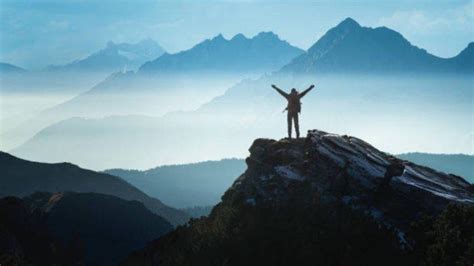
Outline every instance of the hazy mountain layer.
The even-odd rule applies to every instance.
[[[89,92],[51,110],[52,120],[43,121],[41,117],[27,124],[36,127],[30,134],[50,124],[28,141],[11,151],[26,158],[46,160],[52,162],[65,159],[98,169],[117,167],[146,169],[161,164],[185,163],[214,159],[246,156],[245,143],[261,136],[276,137],[286,135],[286,116],[281,113],[286,101],[271,89],[270,84],[276,84],[287,91],[294,87],[301,91],[314,82],[316,88],[302,100],[303,104],[301,122],[303,133],[308,126],[317,126],[333,132],[359,135],[395,154],[414,150],[432,153],[459,153],[472,154],[472,75],[462,75],[463,71],[455,72],[433,72],[429,74],[422,68],[412,69],[407,66],[408,72],[392,71],[381,73],[375,70],[364,73],[341,73],[328,65],[329,72],[341,74],[316,74],[303,68],[293,71],[284,71],[254,79],[245,80],[231,87],[222,95],[206,102],[206,84],[218,82],[219,77],[215,76],[201,82],[181,76],[176,76],[174,81],[166,78],[156,83],[147,81],[154,79],[155,75],[139,75],[147,78],[145,94],[136,93],[138,87],[133,86],[137,74],[127,73],[112,77]],[[424,66],[426,58],[435,58],[410,44],[399,34],[385,28],[372,29],[361,27],[353,20],[347,20],[330,30],[313,47],[326,47],[328,53],[348,60],[352,57],[370,63],[379,56],[377,48],[361,50],[355,43],[369,41],[377,47],[386,47],[386,34],[395,41],[387,49],[401,50],[399,66],[416,62]],[[85,111],[101,119],[70,119],[54,124],[53,122]],[[339,33],[355,31],[355,42],[350,38],[342,38]],[[161,113],[176,110],[162,117],[142,116],[148,113]],[[470,57],[472,44],[456,60]],[[159,84],[169,84],[165,88],[158,93]],[[118,112],[122,115],[102,118],[109,114]],[[70,153],[64,154],[63,147],[71,147]],[[11,136],[17,136],[19,132],[11,131]],[[180,148],[176,148],[175,143],[180,143]],[[339,44],[333,47],[327,43]],[[132,112],[134,116],[124,115]],[[392,50],[383,50],[386,54]],[[382,61],[388,58],[381,56]],[[340,50],[339,45],[346,48]]]
[[[118,71],[134,70],[146,62],[157,58],[166,52],[158,43],[150,39],[146,39],[134,44],[126,43],[115,43],[111,41],[107,43],[106,47],[98,51],[83,59],[76,60],[70,63],[64,65],[50,66],[46,69],[49,71],[84,71],[88,72],[93,71],[105,71],[111,73]]]
[[[382,77],[378,76],[320,76],[312,81],[312,77],[298,79],[268,78],[246,81],[232,87],[222,96],[194,111],[171,113],[162,117],[134,116],[117,116],[100,119],[69,119],[45,128],[31,139],[11,152],[19,156],[34,160],[44,160],[49,162],[70,161],[96,169],[105,169],[117,167],[137,169],[148,169],[157,165],[186,163],[207,160],[218,160],[222,158],[243,157],[247,155],[246,144],[256,138],[263,136],[278,138],[286,135],[286,113],[281,113],[286,105],[285,99],[271,89],[270,84],[275,83],[286,90],[294,86],[301,90],[314,81],[316,88],[302,99],[302,112],[300,118],[301,131],[305,132],[309,126],[317,125],[322,128],[343,134],[357,134],[394,154],[416,150],[431,153],[473,153],[470,149],[472,141],[471,123],[472,91],[470,78],[449,77],[443,76],[428,78],[409,78],[405,76]]]
[[[135,70],[144,63],[157,58],[165,52],[162,47],[151,39],[146,39],[135,44],[107,42],[106,47],[94,53],[83,59],[79,59],[64,65],[53,65],[41,70],[22,71],[21,75],[2,75],[1,79],[2,83],[1,93],[32,93],[39,92],[51,94],[51,93],[80,92],[95,85],[106,77],[114,72],[120,71]],[[12,65],[1,63],[0,69],[12,69]]]
[[[218,203],[225,190],[230,186],[237,176],[241,174],[245,168],[244,160],[234,159],[227,159],[219,161],[210,161],[192,164],[163,166],[144,171],[117,169],[105,170],[106,173],[120,177],[135,186],[149,195],[158,198],[168,205],[177,208],[187,208],[197,206],[212,206]]]
[[[43,111],[69,100],[80,93],[84,92],[101,82],[108,76],[116,71],[135,70],[145,62],[159,57],[164,51],[158,44],[150,39],[133,44],[109,42],[105,48],[92,54],[86,58],[77,60],[65,65],[51,66],[41,70],[21,71],[16,71],[14,75],[10,72],[6,74],[0,69],[0,92],[2,99],[0,121],[1,125],[0,130],[0,149],[5,150],[12,148],[30,137],[43,127],[59,120],[85,113],[68,113],[64,110],[58,114],[53,115]],[[86,109],[81,106],[81,110]]]
[[[226,40],[221,36],[203,42],[188,50],[174,54],[166,54],[144,65],[138,73],[130,72],[119,72],[90,84],[89,90],[42,112],[36,112],[34,117],[5,132],[1,137],[6,140],[3,149],[10,149],[20,144],[43,128],[59,121],[73,117],[81,117],[94,118],[112,115],[149,115],[158,116],[171,111],[194,110],[214,97],[223,93],[228,88],[243,79],[249,77],[257,77],[265,73],[277,70],[304,51],[280,39],[274,33],[262,33],[250,39],[240,34],[230,40]],[[79,70],[88,70],[93,73],[106,73],[100,69],[107,69],[107,73],[126,70],[127,58],[120,54],[121,49],[132,50],[124,44],[117,44],[109,43],[107,47],[85,59],[55,69],[68,73],[75,73]],[[141,43],[129,46],[140,46]]]
[[[5,75],[16,73],[22,73],[26,71],[26,70],[22,68],[8,63],[0,62],[0,74]]]

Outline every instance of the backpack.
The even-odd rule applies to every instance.
[[[301,112],[301,105],[300,98],[298,97],[290,97],[288,100],[288,105],[287,110],[297,111],[295,112],[299,113]]]

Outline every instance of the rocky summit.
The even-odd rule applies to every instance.
[[[397,158],[378,150],[361,139],[313,130],[304,139],[287,140],[256,139],[249,150],[251,155],[246,159],[248,168],[223,195],[222,200],[212,211],[209,217],[191,220],[187,225],[178,227],[175,231],[149,244],[145,249],[135,252],[125,261],[125,265],[398,265],[402,264],[417,265],[463,265],[473,259],[474,247],[474,199],[473,186],[460,177],[440,172]],[[448,227],[453,230],[441,229]]]
[[[378,150],[369,144],[358,138],[327,133],[313,129],[304,140],[287,140],[277,141],[266,139],[257,139],[250,149],[251,155],[246,161],[249,169],[234,184],[229,193],[233,190],[243,195],[248,203],[257,204],[269,204],[276,207],[287,202],[293,195],[293,187],[307,186],[312,194],[317,193],[322,195],[325,201],[341,199],[346,205],[369,214],[375,219],[402,229],[406,228],[412,220],[417,218],[421,213],[437,214],[451,202],[473,204],[474,200],[471,185],[461,177],[444,173],[400,159]]]

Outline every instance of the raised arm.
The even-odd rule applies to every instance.
[[[272,84],[271,86],[280,94],[284,97],[288,99],[289,95],[290,94],[285,93],[284,91],[280,89],[276,86]]]
[[[299,92],[299,97],[301,98],[303,97],[310,91],[314,88],[314,85],[311,85],[309,88],[300,93]]]

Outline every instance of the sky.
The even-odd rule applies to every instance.
[[[296,0],[292,1],[260,0],[157,0],[153,1],[137,0],[95,0],[0,0],[0,61],[14,64],[29,69],[38,69],[51,64],[63,64],[86,56],[104,47],[107,41],[134,43],[146,38],[152,38],[163,46],[168,52],[172,53],[191,48],[196,43],[222,33],[227,39],[238,33],[251,37],[262,31],[273,31],[283,39],[306,50],[328,30],[347,17],[351,17],[364,26],[373,27],[385,26],[400,32],[413,44],[425,49],[432,54],[443,57],[452,57],[459,53],[470,42],[474,41],[473,0],[445,0],[417,1],[355,0],[314,1]]]

